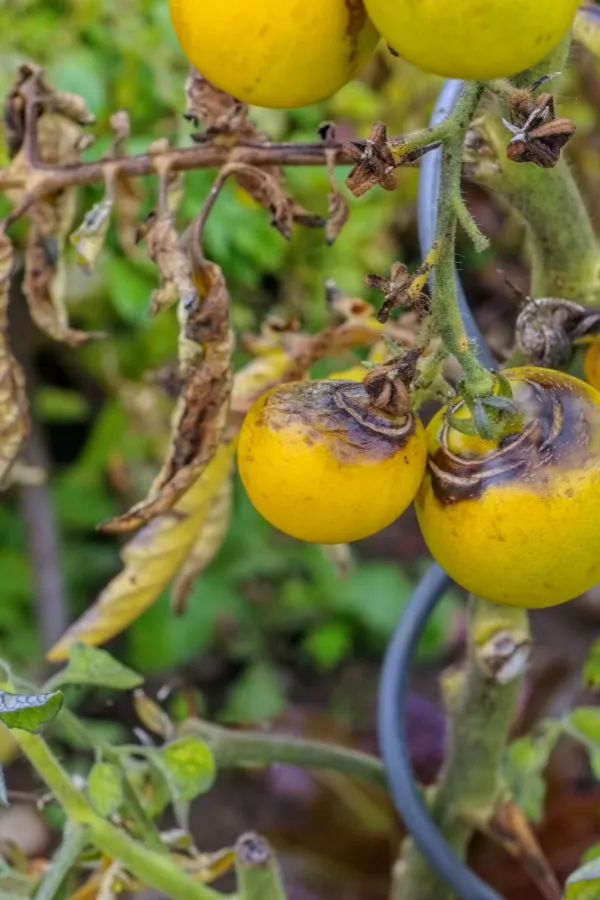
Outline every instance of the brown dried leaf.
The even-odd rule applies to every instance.
[[[76,197],[72,190],[66,190],[60,197],[38,202],[29,213],[30,223],[25,260],[25,271],[24,290],[31,316],[38,328],[54,339],[76,347],[91,339],[102,337],[99,333],[78,331],[69,327],[67,310],[64,299],[65,285],[64,263],[62,256],[63,237],[70,229],[75,209]]]
[[[231,478],[227,478],[212,498],[205,517],[201,523],[197,537],[186,559],[178,572],[171,590],[171,602],[173,610],[179,615],[185,611],[187,600],[197,578],[212,561],[220,549],[229,529],[233,503],[233,484]]]
[[[345,154],[352,159],[355,165],[346,179],[346,185],[355,197],[360,197],[376,184],[390,191],[395,189],[397,184],[395,172],[396,163],[387,141],[387,133],[386,126],[382,123],[377,123],[372,129],[369,139],[362,145],[352,143],[345,145],[343,149]]]
[[[13,254],[11,242],[5,234],[0,233],[0,486],[3,486],[18,455],[28,429],[27,401],[24,374],[12,355],[8,344],[7,331],[8,324],[7,315],[11,271],[13,262]]]
[[[151,293],[150,315],[154,315],[168,308],[177,302],[181,303],[184,310],[193,307],[197,299],[198,291],[194,283],[190,262],[182,247],[180,236],[175,228],[173,216],[169,210],[163,213],[153,213],[139,230],[140,235],[145,237],[149,254],[158,267],[160,287]]]
[[[204,140],[218,136],[233,135],[236,139],[243,138],[250,140],[262,137],[255,126],[247,119],[248,111],[247,105],[214,86],[192,66],[185,84],[186,98],[186,116],[196,127],[201,123],[205,129]]]
[[[172,421],[172,441],[169,454],[146,499],[132,508],[129,512],[101,526],[103,530],[111,532],[129,531],[140,526],[153,517],[171,507],[191,486],[213,457],[226,425],[231,388],[231,356],[233,343],[229,325],[229,299],[225,281],[221,268],[212,262],[204,261],[203,266],[194,275],[194,282],[198,289],[197,298],[191,306],[182,310],[184,319],[180,341],[179,357],[180,371],[184,381]]]

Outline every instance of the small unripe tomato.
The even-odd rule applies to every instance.
[[[587,382],[595,388],[600,390],[600,338],[595,338],[586,349],[584,357],[584,373]]]
[[[423,70],[446,77],[476,80],[485,80],[513,75],[537,63],[557,44],[570,28],[580,0],[459,0],[365,0],[367,11],[376,27],[391,47],[401,56]]]
[[[246,103],[273,108],[293,108],[323,100],[338,90],[365,64],[375,48],[379,38],[365,11],[362,0],[304,0],[300,4],[277,0],[169,0],[170,15],[177,38],[187,58],[214,85]]]
[[[458,584],[477,595],[502,604],[533,608],[560,604],[584,592],[600,580],[600,393],[575,377],[545,368],[525,367],[504,371],[523,419],[520,427],[497,442],[474,440],[448,425],[445,409],[436,415],[427,428],[428,468],[415,502],[420,527],[431,554]],[[459,413],[464,405],[461,400],[456,408]]]
[[[412,502],[423,476],[426,462],[425,430],[414,415],[395,416],[374,408],[372,400],[362,384],[345,381],[324,380],[292,383],[274,388],[261,396],[250,410],[242,426],[238,447],[238,462],[241,479],[250,499],[259,512],[277,528],[299,539],[315,543],[334,544],[355,541],[377,532],[395,520]]]

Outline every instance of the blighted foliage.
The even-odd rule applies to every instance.
[[[10,279],[14,258],[12,245],[6,234],[0,232],[0,485],[4,485],[18,455],[27,430],[27,406],[23,371],[12,355],[8,341],[8,307],[10,288]]]

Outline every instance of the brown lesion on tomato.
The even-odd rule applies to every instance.
[[[573,390],[573,385],[558,372],[537,371],[534,379],[524,378],[524,386],[517,400],[524,414],[523,429],[499,440],[496,449],[479,456],[470,457],[449,451],[447,439],[449,427],[447,423],[441,428],[439,449],[428,459],[428,473],[435,496],[440,503],[449,504],[480,497],[491,488],[520,482],[530,490],[546,491],[553,475],[561,471],[587,469],[600,464],[598,454],[590,450],[590,433],[600,428],[600,412],[586,396]]]
[[[296,383],[285,386],[266,398],[258,420],[259,425],[275,431],[291,428],[297,429],[298,438],[310,446],[320,443],[326,444],[332,455],[344,462],[379,461],[389,458],[402,449],[416,428],[416,418],[411,414],[395,417],[373,407],[371,399],[361,383],[328,380],[311,383]]]
[[[358,54],[358,44],[361,32],[364,28],[367,21],[367,15],[362,0],[345,0],[348,17],[346,28],[346,33],[349,37],[350,43],[349,62],[353,64]]]

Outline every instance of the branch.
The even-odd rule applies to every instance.
[[[276,763],[290,764],[305,768],[321,770],[333,770],[385,788],[386,782],[383,764],[377,757],[363,752],[319,741],[278,734],[272,734],[255,731],[235,731],[203,721],[189,719],[182,725],[181,732],[198,736],[208,743],[218,768],[257,766],[266,766]]]
[[[335,162],[350,165],[351,161],[343,151],[341,143],[322,142],[261,144],[240,142],[234,148],[212,144],[205,144],[196,147],[174,148],[160,152],[107,158],[88,163],[77,163],[58,166],[46,166],[38,163],[33,170],[35,174],[35,185],[20,205],[8,218],[9,223],[24,214],[34,202],[66,188],[104,182],[109,169],[123,177],[128,178],[156,174],[167,165],[170,172],[179,172],[211,168],[219,168],[229,163],[261,167],[280,166],[318,166],[327,164],[327,154],[335,153]],[[0,171],[0,192],[16,188],[27,189],[28,173],[20,177],[8,168]]]
[[[490,820],[504,791],[501,775],[503,758],[520,686],[530,651],[529,625],[526,610],[516,607],[501,607],[473,597],[470,602],[468,655],[464,672],[450,674],[444,686],[450,721],[448,751],[431,806],[431,812],[453,849],[463,858],[477,823],[485,823]],[[448,887],[429,866],[409,838],[405,843],[402,859],[397,867],[392,900],[451,900],[452,894]]]

